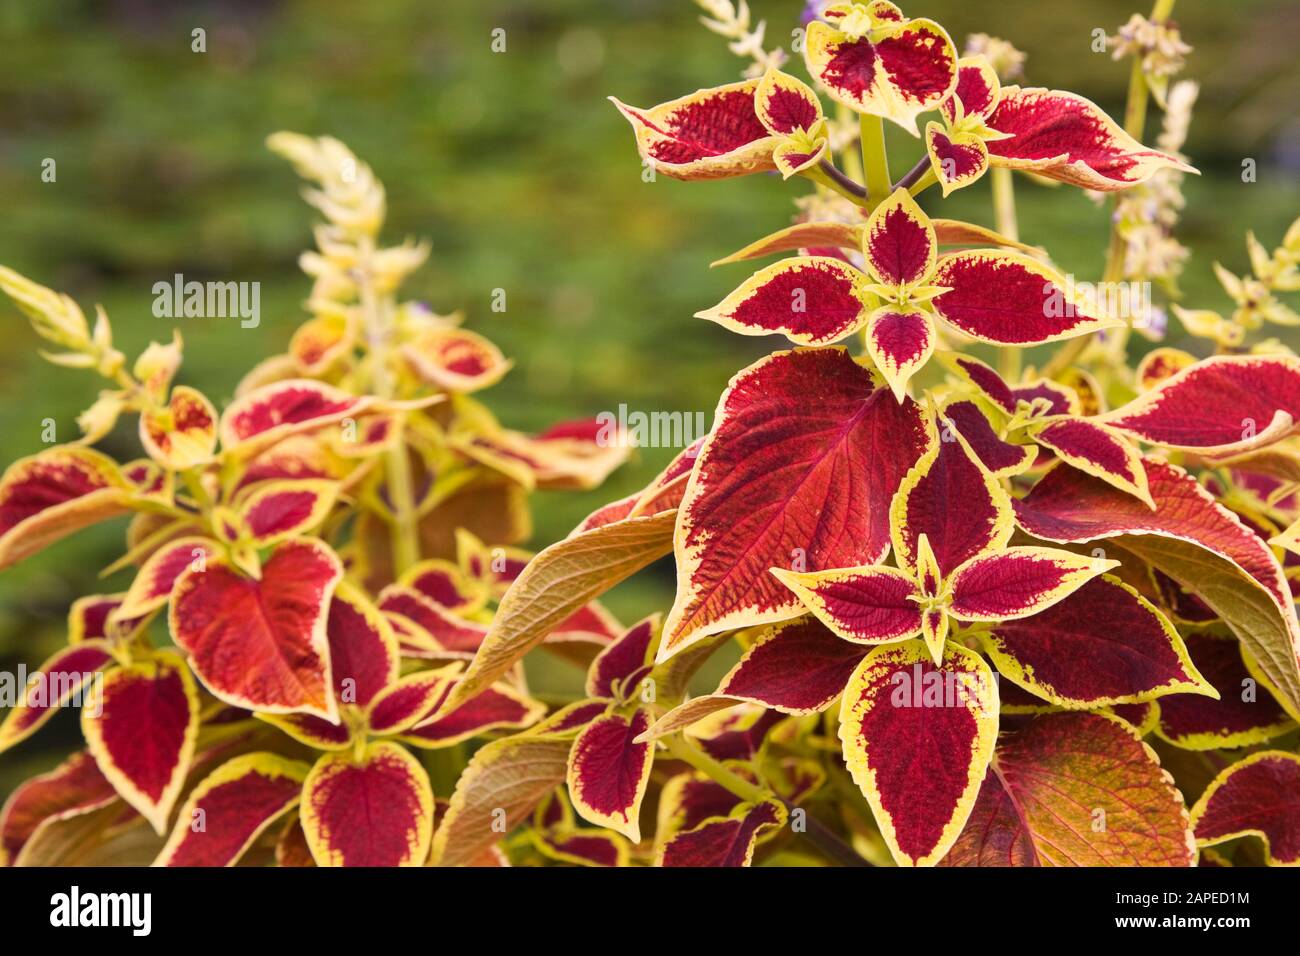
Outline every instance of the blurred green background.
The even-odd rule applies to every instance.
[[[313,220],[289,168],[262,147],[267,133],[280,129],[338,136],[370,163],[389,189],[389,240],[413,234],[431,239],[434,255],[407,290],[442,312],[458,309],[516,360],[514,372],[484,397],[508,425],[533,430],[558,419],[618,408],[710,413],[730,374],[772,348],[777,340],[741,338],[693,317],[749,275],[744,266],[709,271],[707,263],[790,221],[790,197],[806,186],[763,176],[715,183],[642,182],[631,131],[604,97],[646,106],[737,77],[744,65],[700,25],[690,0],[239,0],[227,3],[46,0],[0,5],[0,262],[110,313],[120,348],[132,356],[151,339],[168,339],[172,323],[151,316],[152,285],[179,272],[189,279],[260,281],[262,325],[243,330],[234,319],[179,319],[187,345],[183,378],[222,404],[254,360],[284,349],[309,284],[295,265]],[[1188,206],[1178,236],[1194,250],[1182,283],[1189,307],[1229,308],[1209,270],[1215,260],[1244,273],[1246,228],[1272,249],[1300,207],[1300,69],[1295,54],[1300,5],[1286,0],[1245,0],[1228,5],[1182,0],[1175,13],[1194,49],[1186,74],[1203,84],[1187,152],[1204,174],[1187,183]],[[960,46],[970,31],[1004,36],[1028,53],[1026,83],[1076,90],[1120,116],[1129,68],[1089,49],[1095,28],[1111,33],[1136,9],[1126,0],[1018,0],[992,4],[955,0],[916,0],[904,12],[940,20]],[[62,642],[65,608],[76,595],[126,586],[95,575],[120,552],[122,525],[116,522],[78,535],[0,577],[0,666],[34,665]],[[76,437],[75,417],[100,387],[92,376],[45,365],[26,322],[6,303],[0,314],[0,462],[40,450],[42,419],[54,418],[62,440]],[[1077,190],[1018,187],[1022,238],[1047,247],[1061,267],[1087,279],[1101,272],[1108,214]],[[594,506],[642,486],[674,452],[648,448],[599,492],[538,495],[536,547],[561,536]],[[672,567],[664,565],[622,586],[609,602],[626,621],[672,601]],[[5,757],[0,790],[76,733],[66,713],[51,730]],[[802,0],[752,0],[755,19],[766,18],[768,44],[788,46]],[[942,214],[992,224],[987,187],[983,182],[944,202]],[[895,176],[920,156],[918,142],[889,130]],[[123,433],[104,446],[122,459],[139,454]],[[1258,182],[1240,181],[1245,157],[1258,162]],[[495,288],[508,292],[504,315],[488,309]],[[195,28],[206,30],[206,53],[190,49]],[[492,52],[492,30],[505,29],[506,51]],[[57,163],[57,181],[40,179],[44,160]]]

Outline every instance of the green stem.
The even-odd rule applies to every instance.
[[[915,183],[909,186],[909,193],[914,198],[931,186],[936,185],[938,181],[937,177],[932,167],[928,167]]]
[[[392,302],[390,296],[381,298],[375,294],[371,261],[374,250],[373,241],[367,238],[361,245],[361,256],[359,289],[367,341],[371,362],[371,376],[374,393],[381,399],[395,398],[395,386],[389,365]],[[398,576],[420,559],[410,462],[404,442],[386,452],[384,457],[389,504],[394,518],[391,529],[394,576]]]
[[[990,170],[996,229],[1004,236],[1018,241],[1019,237],[1012,171],[1006,168],[994,168]]]
[[[1022,357],[1020,348],[1007,346],[1000,348],[998,368],[999,374],[1007,383],[1012,384],[1019,382],[1022,370]]]
[[[1091,339],[1091,335],[1082,335],[1065,342],[1052,357],[1042,370],[1043,378],[1051,378],[1069,368],[1083,352]]]
[[[771,792],[749,782],[691,744],[680,734],[674,734],[662,740],[671,755],[695,768],[744,801],[756,804],[773,798]]]
[[[892,188],[888,166],[888,160],[884,138],[883,118],[864,113],[860,115],[861,150],[867,194],[870,204],[874,207],[890,195]]]
[[[994,168],[989,171],[994,210],[995,226],[998,232],[1012,240],[1019,241],[1018,224],[1012,170],[1004,168]],[[1014,383],[1020,380],[1022,355],[1020,348],[1004,347],[999,350],[999,371],[1004,380]]]
[[[185,486],[195,500],[204,516],[208,515],[215,506],[214,500],[204,487],[202,483],[199,469],[195,468],[183,471],[179,473]]]
[[[1148,94],[1148,89],[1141,65],[1141,57],[1135,57],[1131,68],[1125,114],[1124,129],[1140,142],[1144,132]],[[1126,251],[1126,244],[1120,232],[1120,223],[1116,221],[1112,223],[1102,283],[1119,281],[1123,277],[1124,258]]]
[[[467,762],[465,755],[464,742],[449,748],[427,751],[424,763],[430,779],[434,792],[440,794],[452,794]]]
[[[393,545],[394,577],[399,576],[419,561],[420,553],[414,506],[414,494],[409,459],[404,445],[399,445],[385,453],[385,465],[390,502],[394,512]]]
[[[1144,131],[1149,91],[1141,65],[1141,57],[1135,56],[1130,72],[1126,104],[1124,129],[1130,135],[1141,142]],[[1120,225],[1116,220],[1112,225],[1101,283],[1110,283],[1122,280],[1126,244],[1120,232]],[[1061,347],[1043,369],[1043,375],[1049,378],[1069,367],[1083,352],[1093,337],[1089,334],[1069,340]],[[1175,0],[1156,0],[1150,19],[1156,23],[1168,20],[1174,8]],[[1125,338],[1129,330],[1123,329],[1116,332]]]
[[[844,167],[847,174],[858,182],[862,182],[863,172],[860,159],[853,147],[851,138],[845,148],[841,157],[841,163]],[[852,111],[847,105],[840,103],[837,106],[837,118],[842,127],[847,127],[851,121]]]
[[[768,800],[778,800],[791,813],[795,808],[787,801],[764,789],[752,784],[692,745],[679,733],[662,740],[670,754],[695,768],[744,801],[754,804]],[[845,866],[866,867],[871,865],[838,836],[810,814],[805,813],[806,830],[801,834],[833,861]]]

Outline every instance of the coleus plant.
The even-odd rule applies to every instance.
[[[1295,290],[1300,226],[1271,254],[1250,238],[1251,279],[1218,270],[1238,309],[1229,320],[1180,309],[1189,332],[1216,341],[1208,358],[1164,347],[1129,365],[1129,317],[1088,296],[1015,232],[1013,171],[1119,196],[1176,189],[1187,159],[1140,143],[1148,95],[1173,111],[1190,100],[1128,24],[1115,51],[1137,56],[1124,127],[1077,94],[1013,85],[1011,48],[983,36],[962,54],[942,26],[885,2],[810,5],[803,83],[727,0],[701,0],[710,26],[758,66],[746,78],[640,110],[618,102],[648,169],[687,181],[769,172],[812,183],[796,221],[719,261],[728,264],[791,251],[700,315],[742,335],[781,335],[790,343],[736,373],[720,398],[712,429],[638,492],[603,506],[535,557],[520,550],[519,496],[535,485],[591,487],[623,457],[586,422],[532,437],[503,429],[467,393],[498,378],[505,362],[488,342],[391,295],[423,248],[375,249],[383,199],[369,172],[332,140],[273,139],[320,188],[308,195],[329,220],[302,265],[316,278],[309,319],[284,356],[259,365],[221,416],[203,396],[167,387],[179,357],[154,347],[128,376],[106,330],[88,333],[69,301],[6,273],[6,287],[71,363],[94,367],[118,381],[84,419],[97,439],[123,410],[140,412],[147,460],[120,466],[80,445],[15,464],[2,484],[0,555],[15,561],[87,522],[134,509],[126,591],[76,602],[66,650],[44,669],[77,674],[105,667],[104,707],[85,712],[87,750],[15,792],[0,821],[7,858],[41,863],[73,843],[82,859],[119,848],[144,820],[160,834],[150,857],[166,863],[535,865],[1239,865],[1300,863],[1300,659],[1292,583],[1300,550],[1300,359],[1274,341],[1247,343],[1247,333],[1291,315],[1275,295]],[[608,589],[671,553],[678,578],[674,603],[625,628],[595,603]],[[580,693],[544,703],[528,693],[520,662],[535,649],[559,653],[586,672]],[[927,214],[925,203],[988,179],[997,228]],[[1132,271],[1124,217],[1117,215],[1102,283],[1171,276]],[[896,182],[889,172],[885,119],[918,139],[916,164]],[[141,760],[136,723],[114,722],[114,700],[148,699],[152,743]],[[29,705],[8,716],[0,740],[16,744],[49,715]],[[1176,39],[1169,0],[1160,0],[1146,25]],[[1028,366],[1021,350],[1053,345],[1042,368]],[[715,685],[701,669],[731,664]]]
[[[504,428],[473,395],[504,375],[510,364],[491,341],[420,303],[398,299],[398,288],[429,252],[425,245],[379,246],[386,194],[368,167],[336,140],[279,133],[268,142],[313,184],[305,197],[325,217],[301,266],[314,280],[306,319],[284,353],[257,364],[222,411],[196,388],[172,383],[182,361],[182,337],[150,345],[133,364],[114,347],[108,316],[100,309],[92,330],[74,300],[1,269],[0,286],[58,352],[47,356],[58,364],[95,371],[113,384],[81,418],[83,437],[14,463],[0,480],[0,566],[8,567],[97,522],[129,514],[125,554],[104,571],[121,589],[78,599],[69,613],[67,646],[39,665],[20,701],[0,721],[0,751],[19,746],[66,704],[80,703],[86,749],[14,790],[0,814],[0,854],[7,863],[152,862],[162,865],[220,865],[276,859],[287,865],[423,865],[428,863],[438,799],[450,797],[451,780],[436,790],[420,751],[445,750],[452,768],[464,762],[464,741],[535,723],[545,713],[517,668],[436,716],[484,637],[495,605],[531,554],[514,546],[531,533],[527,497],[532,488],[592,488],[627,455],[622,439],[599,440],[596,421],[566,422],[536,436]],[[624,631],[606,610],[591,602],[559,622],[546,639],[557,654],[586,663]],[[124,416],[136,416],[142,457],[121,464],[94,448]]]
[[[494,844],[485,824],[494,807],[521,829],[508,844],[516,861],[622,865],[1235,865],[1300,863],[1296,722],[1300,714],[1300,634],[1291,589],[1296,554],[1300,359],[1273,340],[1246,345],[1246,333],[1291,314],[1275,294],[1296,289],[1297,228],[1272,255],[1251,237],[1252,279],[1218,271],[1239,312],[1208,358],[1163,347],[1130,365],[1129,328],[1156,337],[1156,324],[1082,288],[1016,234],[1013,171],[1105,194],[1171,190],[1192,169],[1169,134],[1165,150],[1142,145],[1147,98],[1184,112],[1196,94],[1167,81],[1178,65],[1133,41],[1133,22],[1120,31],[1116,55],[1138,55],[1123,127],[1079,94],[1012,84],[1010,46],[982,36],[962,55],[938,22],[909,18],[891,2],[811,4],[803,54],[811,84],[793,77],[729,3],[703,2],[709,27],[756,61],[746,78],[641,109],[616,101],[648,170],[687,182],[770,172],[812,183],[796,221],[714,264],[794,253],[760,269],[701,317],[745,336],[782,336],[790,343],[737,372],[719,399],[712,429],[641,492],[604,506],[529,563],[505,594],[480,648],[441,707],[447,712],[501,679],[567,615],[669,552],[676,562],[677,596],[659,624],[642,621],[606,654],[621,662],[611,683],[592,670],[586,695],[523,732],[480,749],[453,794],[442,862],[467,863]],[[986,178],[992,182],[996,228],[944,218],[921,207]],[[1172,292],[1171,274],[1133,271],[1126,246],[1139,238],[1117,214],[1102,285],[1155,279]],[[886,119],[918,138],[916,165],[895,182],[882,133]],[[1143,24],[1181,50],[1167,0]],[[734,663],[716,685],[695,675],[713,658]],[[1052,345],[1042,367],[1030,367],[1021,350]],[[555,843],[571,837],[593,852],[564,854]]]

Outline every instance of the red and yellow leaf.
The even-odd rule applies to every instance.
[[[280,545],[263,567],[260,581],[245,576],[223,561],[210,560],[202,570],[187,569],[176,582],[169,617],[170,630],[178,645],[188,651],[194,672],[215,696],[233,705],[271,713],[300,712],[334,720],[338,713],[332,689],[326,627],[330,598],[343,573],[340,560],[324,543],[314,539],[297,539]]]
[[[895,557],[900,567],[915,574],[918,564],[919,542],[923,535],[932,547],[939,575],[945,577],[973,556],[1003,546],[1015,530],[1010,500],[998,481],[975,460],[971,453],[956,435],[938,434],[932,422],[928,426],[932,436],[928,451],[907,473],[891,503],[889,517]]]
[[[676,179],[691,180],[713,179],[773,170],[772,151],[781,140],[764,126],[756,111],[755,96],[761,80],[751,79],[696,92],[646,109],[634,108],[610,98],[634,129],[638,150],[644,161],[657,171]]]
[[[945,352],[940,354],[939,360],[975,389],[978,393],[1007,415],[1013,414],[1017,409],[1018,399],[1013,390],[994,369],[977,359],[961,353]]]
[[[995,477],[1010,477],[1024,472],[1033,465],[1038,451],[1033,445],[1019,445],[1004,441],[994,429],[985,413],[976,402],[963,399],[946,403],[941,410],[940,427],[958,433],[982,465]]]
[[[896,399],[901,402],[907,395],[907,386],[911,377],[925,365],[933,353],[936,343],[936,335],[933,319],[927,311],[915,306],[886,305],[873,311],[868,319],[865,334],[866,352],[889,385]]]
[[[417,563],[402,574],[397,583],[402,586],[412,588],[429,600],[452,612],[460,614],[472,613],[482,607],[488,596],[488,582],[481,580],[472,580],[459,565],[444,559],[429,559]],[[522,570],[521,566],[512,574],[512,579]]]
[[[880,566],[866,566],[802,574],[775,568],[771,572],[798,596],[802,604],[838,638],[862,644],[876,644],[899,640],[917,635],[922,625],[919,605],[911,598],[918,594],[916,582],[910,574],[892,567]]]
[[[341,719],[330,721],[317,716],[301,713],[265,713],[257,712],[255,716],[282,731],[295,740],[314,749],[324,751],[339,751],[347,749],[354,744],[354,729]]]
[[[1300,631],[1288,586],[1278,561],[1264,541],[1181,469],[1154,459],[1145,459],[1144,465],[1155,510],[1105,483],[1073,469],[1055,467],[1015,506],[1017,521],[1025,531],[1041,539],[1061,543],[1081,543],[1114,538],[1118,543],[1195,593],[1231,627],[1279,693],[1279,701],[1294,716],[1300,713],[1300,668],[1296,661]]]
[[[504,682],[497,683],[448,710],[446,702],[459,683],[459,679],[446,679],[429,712],[433,715],[402,734],[402,739],[414,746],[430,749],[447,747],[494,729],[520,729],[535,723],[545,712],[545,706]]]
[[[123,622],[118,622],[115,618],[115,613],[121,606],[126,594],[113,594],[111,595],[87,595],[75,600],[69,610],[68,619],[68,644],[73,645],[89,640],[95,640],[115,636],[123,626]],[[135,624],[133,619],[124,623],[128,626]]]
[[[888,547],[888,504],[904,475],[926,448],[927,436],[918,407],[909,400],[899,404],[840,348],[778,352],[735,375],[720,401],[714,429],[700,453],[677,518],[675,543],[678,571],[678,595],[665,625],[660,661],[708,635],[731,628],[793,617],[799,606],[793,594],[767,572],[770,567],[849,567],[877,562]]]
[[[1118,561],[1080,555],[1059,549],[1035,547],[1010,547],[994,553],[979,555],[966,561],[951,574],[948,582],[952,592],[948,613],[962,621],[1004,621],[1028,617],[1049,608],[1104,572],[1120,565]]]
[[[1164,168],[1196,172],[1178,158],[1143,146],[1092,102],[1076,94],[1053,90],[1012,86],[1003,88],[999,103],[986,122],[989,127],[1010,137],[989,142],[990,161],[996,166],[1031,171],[1045,177],[1096,191],[1117,191],[1142,183]]]
[[[650,727],[650,716],[645,710],[637,709],[630,718],[617,714],[606,715],[588,724],[575,739],[570,753],[566,778],[570,799],[579,816],[591,823],[611,829],[625,836],[634,843],[640,842],[639,814],[654,758],[654,744],[635,740]]]
[[[949,866],[1193,866],[1195,852],[1183,799],[1151,750],[1124,721],[1100,714],[1056,713],[1034,717],[1023,729],[1002,739],[966,827],[942,864]]]
[[[787,140],[777,145],[772,153],[773,163],[785,180],[818,164],[828,156],[829,147],[828,140],[822,138],[811,144],[796,140]]]
[[[661,848],[676,833],[694,829],[710,818],[727,818],[742,800],[701,772],[693,771],[675,775],[665,783],[659,795],[658,810],[655,832],[657,845]]]
[[[987,118],[995,108],[1001,96],[1001,87],[997,72],[985,55],[961,57],[958,63],[957,82],[952,94],[941,106],[941,112],[950,123],[954,123],[962,116]],[[957,109],[958,101],[962,109]]]
[[[899,188],[873,210],[865,225],[862,244],[867,270],[875,281],[887,286],[896,287],[920,283],[936,265],[937,241],[933,225],[905,188]]]
[[[330,600],[326,629],[331,674],[337,703],[367,708],[380,692],[397,680],[400,670],[400,657],[396,639],[387,621],[372,602],[356,587],[341,581]]]
[[[371,742],[361,754],[343,753],[323,755],[313,766],[302,788],[301,821],[313,857],[319,866],[423,866],[428,858],[432,836],[434,809],[433,796],[428,777],[418,760],[397,744],[385,741]]]
[[[91,686],[97,672],[113,661],[112,647],[106,640],[88,639],[59,650],[30,675],[26,686],[19,690],[16,704],[7,711],[0,726],[0,754],[32,735],[75,695],[91,698],[85,703],[96,704],[96,697]]]
[[[1300,417],[1300,359],[1284,355],[1212,356],[1178,372],[1125,405],[1101,417],[1101,421],[1152,444],[1223,457],[1271,444],[1293,433]]]
[[[1266,862],[1271,866],[1300,866],[1300,810],[1295,797],[1300,790],[1300,755],[1280,751],[1265,751],[1252,754],[1225,769],[1208,787],[1190,812],[1197,845],[1202,847],[1213,846],[1242,836],[1257,836],[1263,841]]]
[[[17,786],[0,809],[0,865],[13,865],[29,838],[47,821],[85,814],[108,806],[121,800],[109,780],[101,773],[93,757],[85,750],[72,755],[49,772],[30,778]]]
[[[372,398],[356,396],[328,384],[308,379],[290,379],[262,386],[235,399],[220,418],[219,433],[223,450],[239,449],[242,454],[252,454],[296,433],[313,430],[360,414],[373,404]]]
[[[322,523],[333,507],[339,490],[338,482],[316,479],[284,480],[261,483],[249,494],[238,501],[240,513],[251,537],[250,543],[257,548],[267,547],[292,537],[306,534],[314,530]]]
[[[736,809],[730,816],[709,818],[693,829],[677,833],[665,843],[657,856],[656,864],[665,867],[745,867],[751,865],[757,841],[785,824],[787,816],[784,806],[774,801],[767,801],[754,805],[746,804]]]
[[[983,176],[989,167],[989,154],[983,138],[972,132],[955,132],[945,129],[940,123],[930,122],[925,126],[925,140],[932,171],[940,186],[943,196],[971,184]]]
[[[505,375],[511,365],[497,346],[484,337],[466,329],[450,327],[428,329],[402,348],[404,358],[419,378],[449,392],[468,394],[493,385]]]
[[[810,133],[823,118],[821,104],[813,90],[796,78],[778,70],[773,69],[766,72],[756,90],[754,108],[759,121],[773,134],[788,135],[801,131]]]
[[[655,614],[635,624],[616,640],[601,650],[589,667],[586,680],[586,692],[589,697],[611,699],[626,698],[636,681],[649,671],[649,654],[660,632],[662,624],[660,615]]]
[[[981,636],[989,657],[1002,675],[1031,693],[1055,705],[1068,708],[1092,708],[1109,704],[1138,703],[1171,694],[1177,696],[1211,694],[1213,689],[1195,668],[1182,640],[1168,619],[1132,588],[1111,575],[1091,580],[1056,605],[1025,618],[997,623]]]
[[[797,223],[762,238],[728,256],[713,262],[712,266],[724,265],[782,252],[820,248],[835,248],[861,252],[866,223],[855,224],[832,221],[813,221]],[[938,245],[995,246],[1015,248],[1028,254],[1041,254],[1041,251],[982,226],[957,220],[935,218],[930,220]]]
[[[842,26],[845,14],[857,20],[850,33],[819,20],[808,25],[804,49],[805,58],[810,74],[819,81],[831,97],[862,113],[883,116],[917,136],[916,115],[937,108],[951,93],[957,81],[957,52],[950,38],[940,25],[928,19],[904,20],[892,4],[873,4],[869,6],[840,4],[827,10],[826,17],[838,8],[844,12],[834,20]]]
[[[153,865],[180,867],[200,866],[213,867],[234,865],[273,822],[298,803],[309,768],[307,764],[289,760],[269,752],[240,755],[220,766],[197,785],[178,814],[174,830]]]
[[[946,646],[940,667],[932,662],[924,641],[910,641],[873,649],[853,675],[842,699],[839,733],[848,769],[870,804],[886,843],[899,865],[934,865],[957,839],[970,814],[993,753],[998,727],[998,695],[992,672],[977,654],[951,643]]]
[[[194,753],[199,724],[199,698],[195,682],[180,655],[162,650],[145,659],[112,670],[104,677],[99,700],[81,710],[82,732],[101,772],[111,782],[119,794],[147,820],[159,834],[165,833],[168,816],[181,790]]]
[[[217,438],[217,412],[213,405],[201,392],[187,386],[177,386],[172,392],[167,404],[159,409],[142,413],[139,422],[139,435],[142,446],[151,457],[165,468],[172,471],[186,470],[210,462],[215,450]]]
[[[394,681],[376,696],[367,707],[368,730],[373,734],[396,734],[407,730],[429,715],[449,689],[448,685],[460,665],[453,665],[435,670],[416,671]]]
[[[219,543],[206,536],[185,536],[168,542],[152,553],[140,568],[115,614],[116,619],[139,617],[152,612],[168,602],[176,581],[182,573],[191,567],[201,569],[209,561],[217,558],[221,550]]]
[[[589,867],[612,867],[627,866],[630,854],[627,841],[616,834],[590,829],[577,830],[557,830],[534,834],[534,841],[539,851],[545,856],[560,862]]]
[[[14,462],[0,479],[0,570],[9,567],[68,535],[88,526],[126,512],[130,488],[113,461],[99,452],[83,447],[58,447]]]
[[[841,639],[816,620],[807,617],[766,627],[749,647],[741,659],[720,682],[717,694],[733,701],[749,701],[784,714],[808,714],[822,711],[838,698],[866,652],[866,648]]]
[[[824,256],[801,256],[781,260],[758,271],[716,306],[695,315],[744,335],[782,334],[797,345],[823,345],[837,341],[861,328],[874,299],[859,287],[861,273],[838,259]]]
[[[753,703],[748,703],[727,712],[711,715],[690,730],[691,735],[703,750],[716,760],[725,761],[735,760],[746,761],[753,760],[760,752],[770,731],[786,719],[787,714]]]
[[[1134,381],[1139,391],[1144,392],[1156,387],[1167,379],[1193,365],[1198,361],[1195,356],[1180,349],[1168,347],[1161,347],[1152,350],[1142,357],[1134,370]]]
[[[296,433],[275,441],[271,446],[260,452],[255,451],[244,470],[238,488],[242,490],[265,480],[341,479],[348,476],[351,464],[330,451],[338,443],[322,440],[321,436],[307,433]],[[361,419],[358,428],[365,422]],[[338,433],[344,433],[341,426]]]
[[[310,377],[326,372],[337,360],[353,351],[356,336],[355,323],[343,314],[329,313],[318,315],[299,326],[290,340],[288,352],[300,373]]]
[[[1156,731],[1160,737],[1183,749],[1212,750],[1249,746],[1262,743],[1294,729],[1295,723],[1278,704],[1266,684],[1252,675],[1243,659],[1241,646],[1237,640],[1208,633],[1192,633],[1187,636],[1187,648],[1207,681],[1217,692],[1217,698],[1178,693],[1160,700]]]
[[[1023,254],[1005,251],[975,250],[947,254],[937,262],[932,284],[949,289],[932,300],[933,309],[946,321],[975,340],[1006,346],[1028,346],[1061,340],[1104,329],[1124,326],[1119,319],[1092,313],[1094,305],[1055,270]]]
[[[573,736],[588,723],[607,712],[612,705],[608,700],[581,700],[566,705],[551,713],[528,730],[531,735]]]
[[[391,585],[378,594],[379,608],[392,619],[406,625],[401,632],[406,645],[424,646],[433,651],[435,656],[471,658],[482,643],[487,631],[487,626],[456,614],[435,603],[413,588]]]
[[[1054,453],[1069,465],[1101,479],[1121,490],[1139,498],[1151,508],[1155,507],[1146,484],[1146,475],[1138,450],[1113,428],[1091,421],[1075,418],[1055,419],[1033,431],[1034,440]]]

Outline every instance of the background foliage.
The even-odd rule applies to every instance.
[[[734,288],[745,270],[708,270],[707,263],[788,222],[791,192],[774,177],[699,185],[641,180],[629,129],[604,96],[643,106],[735,78],[743,64],[699,25],[689,0],[313,0],[234,0],[228,3],[46,0],[0,6],[0,195],[5,199],[0,261],[41,282],[107,308],[124,352],[170,336],[171,321],[152,316],[153,283],[173,277],[261,282],[261,326],[243,330],[236,319],[178,319],[188,347],[181,379],[222,402],[255,359],[284,349],[309,285],[295,264],[310,227],[291,173],[262,147],[266,134],[281,128],[339,136],[370,164],[389,189],[390,240],[407,233],[432,239],[434,255],[409,288],[442,313],[458,309],[517,361],[506,381],[484,396],[507,424],[526,429],[603,410],[710,412],[731,373],[773,347],[690,317]],[[1291,38],[1300,34],[1300,6],[1283,0],[1242,0],[1227,6],[1188,0],[1177,8],[1183,37],[1195,47],[1185,74],[1203,85],[1186,151],[1204,174],[1185,184],[1188,205],[1178,235],[1194,251],[1182,281],[1186,306],[1227,310],[1209,264],[1246,272],[1245,229],[1272,248],[1300,206],[1300,68]],[[959,41],[975,29],[1005,37],[1028,53],[1026,83],[1078,90],[1120,116],[1128,68],[1088,49],[1093,28],[1112,33],[1134,10],[1129,0],[1057,3],[926,0],[908,5],[909,15],[934,17]],[[32,665],[61,642],[67,604],[78,594],[117,589],[95,573],[120,553],[120,521],[82,533],[0,578],[0,666]],[[0,322],[0,462],[40,450],[42,419],[55,418],[61,441],[76,435],[75,415],[94,398],[88,378],[43,364],[25,319],[6,306]],[[1090,280],[1100,273],[1108,228],[1106,213],[1078,191],[1025,185],[1018,190],[1022,239],[1047,246],[1062,270]],[[642,487],[674,452],[647,448],[598,492],[535,497],[537,548],[561,536],[594,506]],[[75,715],[63,714],[50,732],[5,760],[0,789],[51,763],[75,738]],[[608,603],[627,622],[672,602],[670,563],[616,592]],[[787,45],[802,4],[796,0],[751,0],[756,17],[767,18],[769,43]],[[954,194],[942,214],[991,224],[986,185]],[[920,154],[919,144],[890,129],[897,176]],[[132,457],[133,436],[116,434],[104,446],[115,457]],[[1246,156],[1258,162],[1258,182],[1242,184],[1239,167]],[[498,315],[488,307],[495,288],[506,289],[508,310]],[[191,30],[207,31],[207,53],[191,52]],[[491,30],[505,28],[508,49],[492,53]],[[44,159],[57,162],[57,182],[41,182]]]

